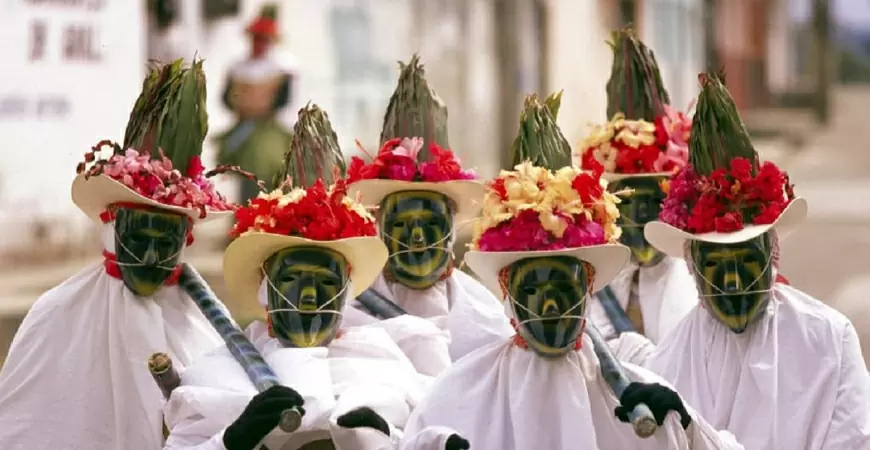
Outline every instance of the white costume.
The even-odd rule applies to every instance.
[[[655,344],[662,341],[665,337],[692,309],[697,304],[695,283],[683,260],[666,256],[660,263],[650,267],[638,267],[634,265],[627,265],[609,285],[624,312],[627,309],[635,271],[640,270],[638,282],[638,300],[643,319],[644,335],[632,332],[626,332],[617,336],[617,332],[597,296],[593,296],[589,306],[589,314],[592,321],[609,343],[616,357],[620,360],[643,366],[655,349]]]
[[[276,429],[264,441],[272,449],[294,449],[312,441],[332,438],[337,448],[343,450],[377,450],[393,448],[402,432],[392,427],[390,437],[372,428],[345,429],[338,426],[335,420],[343,414],[361,406],[370,407],[394,427],[403,427],[411,411],[420,400],[429,380],[418,375],[411,363],[383,330],[367,327],[349,328],[327,347],[303,348],[286,348],[276,339],[270,337],[264,324],[256,322],[246,329],[246,334],[282,382],[303,395],[305,412],[301,427],[291,435]],[[166,409],[166,420],[171,433],[166,443],[166,449],[223,450],[223,431],[240,415],[257,391],[243,370],[226,348],[221,348],[193,364],[182,374],[182,385],[174,390]]]
[[[449,277],[424,290],[411,289],[397,282],[388,283],[381,274],[371,288],[413,316],[428,319],[437,326],[428,325],[425,321],[397,318],[379,322],[399,344],[421,372],[430,375],[437,375],[452,362],[492,341],[492,337],[512,331],[503,313],[503,307],[493,294],[477,281],[457,268]],[[346,311],[346,322],[349,326],[378,323],[378,319],[353,307],[355,300]],[[420,336],[408,344],[404,342],[413,336]],[[426,343],[425,349],[420,344],[424,338]],[[400,322],[413,326],[397,326]]]
[[[870,450],[870,381],[855,330],[843,315],[792,287],[777,283],[770,303],[760,320],[741,334],[735,334],[700,306],[696,307],[659,346],[651,359],[650,368],[664,377],[715,427],[729,430],[750,450],[798,449],[817,450]]]
[[[180,369],[197,357],[223,342],[190,298],[177,286],[165,286],[150,298],[137,297],[127,289],[122,281],[107,274],[102,262],[85,269],[41,296],[26,316],[16,335],[0,376],[0,447],[4,450],[53,449],[78,450],[105,449],[152,450],[161,446],[163,395],[147,369],[148,358],[155,352],[167,352]],[[103,248],[114,253],[114,229],[112,224],[106,224],[103,233]]]
[[[670,413],[662,429],[645,441],[635,436],[631,425],[619,421],[614,415],[614,410],[619,404],[600,372],[598,359],[592,349],[592,341],[584,335],[582,349],[554,360],[543,359],[531,351],[516,347],[507,335],[500,340],[476,351],[456,363],[438,379],[422,404],[414,411],[406,428],[402,450],[442,450],[448,437],[455,432],[467,439],[474,450],[575,449],[743,449],[728,433],[717,433],[689,408],[693,421],[685,432],[682,428],[677,415]],[[632,380],[648,383],[664,382],[644,369],[625,364],[626,373]]]

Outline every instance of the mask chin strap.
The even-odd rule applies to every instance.
[[[773,290],[773,283],[768,289],[752,289],[764,276],[769,271],[771,271],[771,263],[772,257],[769,257],[766,262],[764,268],[760,274],[749,284],[745,288],[738,292],[734,292],[728,293],[716,285],[703,274],[693,263],[691,267],[692,271],[700,278],[704,281],[704,283],[713,289],[718,292],[708,294],[706,293],[699,292],[700,297],[707,298],[734,295],[740,295],[753,294],[768,293]]]
[[[281,312],[290,312],[300,314],[332,314],[340,317],[342,313],[339,309],[329,310],[325,310],[328,306],[332,305],[340,299],[344,297],[350,284],[350,279],[346,280],[340,291],[326,302],[313,311],[302,311],[281,292],[273,283],[266,273],[265,269],[261,267],[260,269],[265,281],[270,289],[280,297],[286,305],[286,308],[267,309],[268,315]]]
[[[399,245],[402,249],[399,250],[390,254],[389,257],[392,258],[401,254],[418,252],[433,249],[441,249],[448,253],[451,259],[455,257],[452,244],[452,239],[454,235],[454,230],[452,227],[449,232],[444,237],[433,243],[421,248],[412,248],[407,244],[396,239],[386,233],[382,232],[380,234],[382,238]]]
[[[771,277],[774,281],[778,277],[779,257],[779,242],[775,230],[768,231],[771,248],[763,270],[752,282],[739,292],[733,293],[727,293],[708,279],[698,270],[692,257],[691,246],[691,240],[686,240],[684,244],[684,259],[691,274],[703,280],[705,284],[713,288],[716,292],[711,294],[707,294],[701,291],[700,286],[696,287],[700,298],[712,298],[730,295],[740,295],[770,293],[774,291],[774,282],[768,289],[750,289],[760,281],[767,272],[771,273]]]
[[[136,261],[132,263],[126,263],[115,260],[114,264],[120,267],[155,267],[169,271],[173,271],[177,269],[176,265],[170,266],[165,264],[178,257],[183,249],[183,245],[174,253],[154,264],[147,264],[137,255],[123,244],[123,242],[116,230],[114,233],[116,238],[115,243],[119,245],[124,252],[133,258]]]
[[[519,326],[554,318],[543,318],[515,300],[507,288],[507,266],[499,271],[499,285],[504,297],[514,308],[518,307],[529,314],[531,318],[519,321],[512,312],[513,317],[510,318],[510,322],[516,333],[513,338],[514,344],[521,348],[528,349],[528,345],[525,340],[519,333]],[[587,319],[585,315],[573,314],[571,313],[587,302],[594,277],[594,270],[589,266],[588,268],[591,275],[587,284],[590,288],[581,300],[573,306],[558,316],[558,320],[567,319],[577,319],[580,323],[580,332],[577,337],[573,347],[574,351],[582,349],[582,338],[586,324]]]

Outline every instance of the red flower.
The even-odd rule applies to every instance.
[[[468,170],[463,170],[459,161],[451,150],[442,148],[435,144],[430,144],[431,161],[420,163],[415,160],[416,150],[410,152],[401,148],[403,138],[394,138],[384,143],[375,158],[368,164],[358,157],[353,157],[347,172],[349,184],[366,179],[385,179],[407,181],[441,182],[457,180],[471,180],[476,178],[475,172]]]
[[[496,178],[495,180],[488,183],[490,188],[499,195],[501,201],[507,201],[508,197],[505,186],[505,182],[503,178]]]
[[[327,241],[360,236],[373,236],[377,234],[374,223],[369,217],[361,215],[344,204],[348,187],[344,180],[338,180],[331,190],[327,190],[322,180],[317,180],[297,202],[279,206],[280,198],[256,198],[251,200],[247,207],[236,210],[236,224],[231,232],[231,236],[238,236],[250,230],[290,236],[298,236],[317,241]]]
[[[579,195],[585,207],[593,204],[602,197],[604,190],[600,183],[601,172],[597,170],[592,174],[586,173],[582,173],[576,176],[572,182],[572,187]]]
[[[641,146],[635,149],[617,143],[616,147],[618,152],[616,162],[618,172],[631,174],[640,173],[648,173],[654,171],[654,164],[661,154],[661,150],[657,147],[653,145],[645,146]]]
[[[187,177],[192,178],[198,178],[204,171],[204,167],[199,156],[193,156],[189,161],[186,173]]]
[[[663,149],[665,149],[670,139],[667,131],[665,128],[663,121],[664,117],[658,117],[654,120],[655,132],[654,131],[656,140],[655,145],[656,146]]]
[[[765,225],[774,223],[782,213],[787,203],[774,202],[762,206],[758,214],[753,219],[753,224],[760,225]]]
[[[714,228],[716,232],[723,233],[727,233],[737,231],[743,228],[742,218],[740,214],[734,211],[730,211],[721,216],[714,218]]]

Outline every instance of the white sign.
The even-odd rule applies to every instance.
[[[0,227],[21,222],[25,215],[40,215],[79,220],[80,215],[70,200],[70,184],[75,175],[75,167],[89,148],[100,139],[121,140],[130,109],[140,89],[145,67],[144,2],[137,0],[0,0],[0,141]]]

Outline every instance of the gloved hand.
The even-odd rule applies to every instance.
[[[445,450],[469,450],[471,447],[469,441],[457,434],[452,434],[454,435],[449,436],[446,442],[445,446]]]
[[[672,389],[657,383],[644,383],[632,382],[624,390],[620,398],[620,405],[613,412],[619,420],[626,423],[630,422],[628,416],[635,406],[642,403],[648,407],[652,413],[656,422],[659,426],[663,425],[666,416],[669,411],[674,411],[680,414],[682,428],[687,429],[692,420],[679,395]]]
[[[227,450],[254,450],[258,443],[264,439],[279,423],[283,411],[295,407],[303,417],[305,412],[302,407],[304,400],[300,394],[293,389],[285,386],[276,385],[254,396],[240,416],[225,430],[223,437],[223,444]]]
[[[388,423],[379,415],[375,411],[368,407],[362,407],[351,410],[337,418],[337,424],[344,428],[361,428],[366,427],[375,429],[384,433],[385,435],[390,436],[390,431]]]

